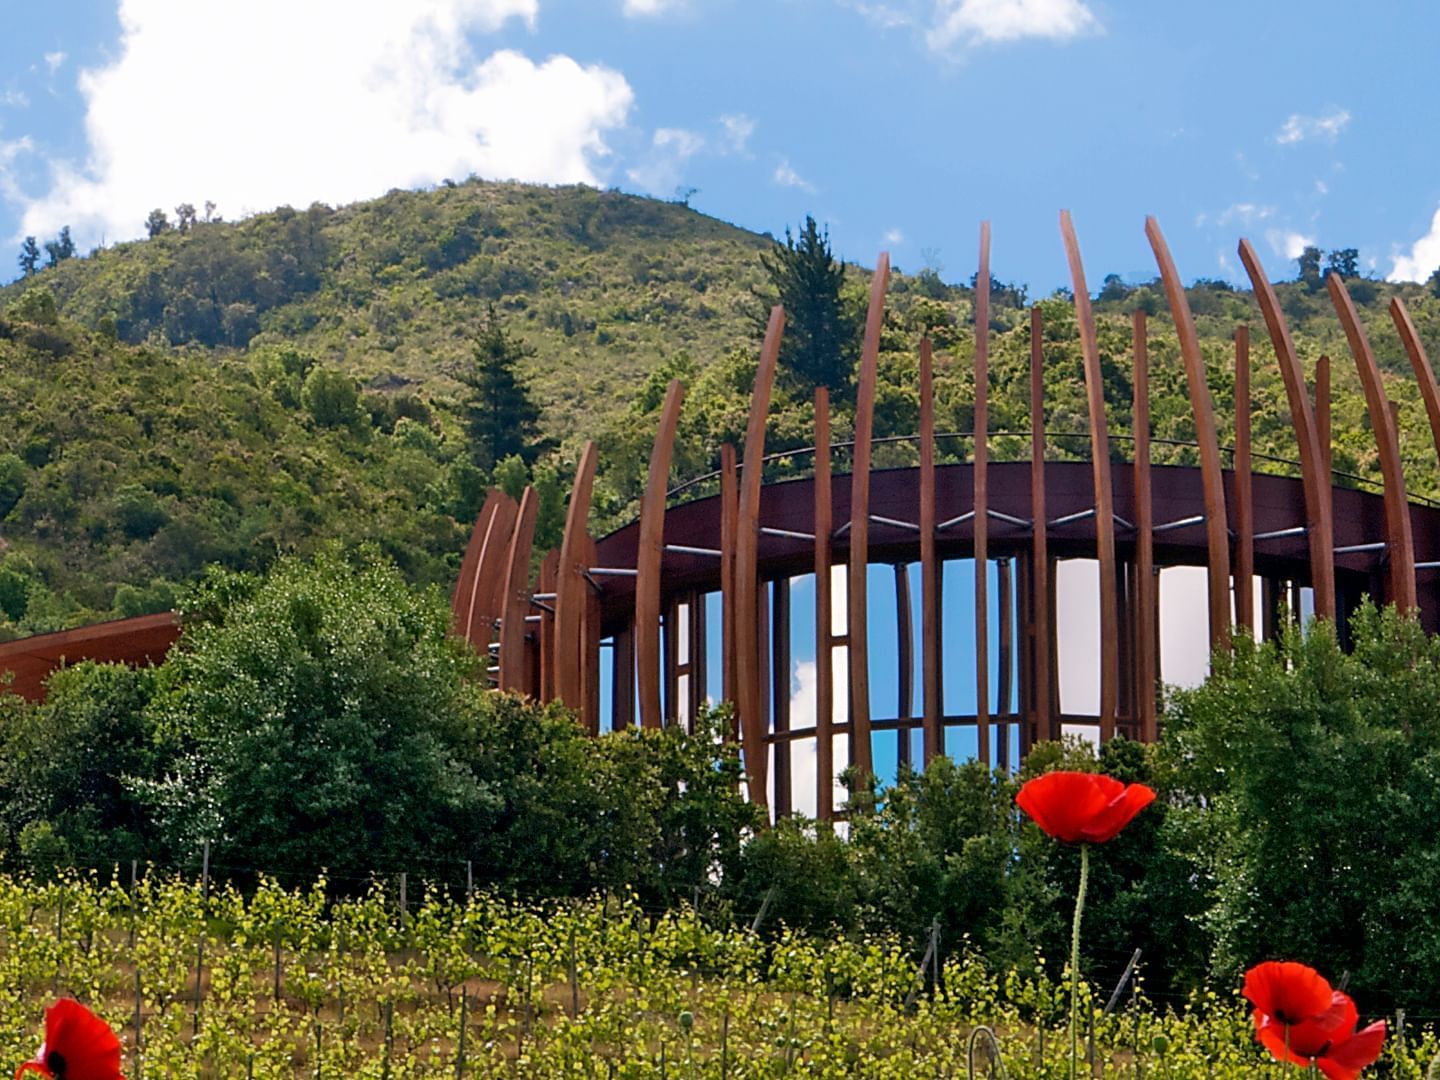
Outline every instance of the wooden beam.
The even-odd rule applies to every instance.
[[[936,554],[936,492],[934,426],[933,362],[930,339],[926,336],[920,343],[920,442],[919,505],[922,623],[922,701],[923,765],[927,766],[935,757],[943,752],[941,647],[940,568]]]
[[[502,592],[507,563],[506,558],[514,532],[518,510],[517,502],[508,495],[502,494],[489,521],[476,566],[469,603],[468,622],[464,628],[464,638],[483,655],[488,656],[488,646],[494,639],[496,623],[503,611]]]
[[[735,575],[736,618],[734,628],[736,648],[736,693],[750,800],[763,808],[768,805],[767,775],[768,763],[761,671],[761,639],[757,622],[759,581],[758,572],[759,517],[766,423],[785,318],[782,307],[772,307],[756,374],[748,423],[738,503]]]
[[[896,657],[897,687],[896,718],[903,722],[898,731],[897,760],[903,764],[912,764],[910,731],[903,723],[913,717],[914,652],[912,603],[908,567],[902,562],[893,565],[895,598],[897,653]]]
[[[1326,275],[1327,288],[1343,327],[1358,370],[1377,447],[1382,475],[1389,592],[1388,598],[1401,613],[1413,611],[1417,605],[1413,536],[1396,423],[1389,404],[1375,357],[1352,301],[1340,275],[1332,272]]]
[[[881,253],[872,279],[857,394],[851,486],[847,604],[847,619],[851,728],[851,763],[862,777],[873,776],[868,669],[868,620],[867,591],[869,500],[873,422],[880,338],[889,273],[888,253]]]
[[[1321,475],[1326,485],[1333,485],[1333,460],[1331,390],[1331,365],[1329,355],[1321,354],[1317,361],[1314,391],[1314,411],[1321,464]]]
[[[1012,576],[1011,559],[1002,556],[997,565],[998,617],[998,645],[997,672],[998,690],[996,711],[1002,722],[997,725],[998,735],[997,760],[1001,768],[1008,771],[1012,763],[1010,759],[1010,725],[1007,717],[1011,714],[1012,640],[1014,633],[1014,615],[1012,601]]]
[[[735,602],[735,557],[738,534],[738,501],[735,448],[728,443],[722,445],[720,451],[721,491],[721,572],[722,700],[732,703],[731,740],[738,739],[738,715],[735,711],[736,689]]]
[[[583,644],[582,633],[590,586],[584,573],[590,565],[586,552],[588,520],[597,460],[594,441],[586,443],[580,458],[569,502],[557,569],[555,612],[555,667],[557,696],[568,708],[580,712],[584,706],[586,694],[580,658]]]
[[[992,763],[990,722],[988,544],[988,356],[990,277],[990,226],[987,220],[980,225],[980,248],[975,300],[975,349],[974,372],[975,384],[973,438],[973,512],[974,597],[977,757],[989,767]]]
[[[591,735],[599,735],[600,667],[600,650],[602,611],[599,592],[586,580],[582,580],[584,607],[582,613],[578,654],[582,691],[580,707],[581,723]],[[584,538],[582,557],[587,566],[595,565],[596,547],[595,540],[587,534]]]
[[[1032,604],[1030,615],[1034,627],[1033,646],[1033,670],[1030,677],[1034,735],[1037,740],[1057,740],[1060,736],[1058,720],[1052,706],[1050,593],[1045,475],[1045,424],[1043,362],[1043,319],[1039,305],[1031,307],[1030,330],[1031,514],[1033,523],[1031,585],[1030,593]]]
[[[1398,296],[1390,301],[1389,309],[1419,385],[1427,416],[1436,453],[1440,457],[1440,390],[1432,367],[1409,312],[1404,303]]]
[[[1233,473],[1234,477],[1236,546],[1235,569],[1235,617],[1237,623],[1254,633],[1255,624],[1253,580],[1254,568],[1254,542],[1253,481],[1251,455],[1251,415],[1250,382],[1251,370],[1248,327],[1241,324],[1235,331],[1235,435]]]
[[[647,483],[640,509],[635,600],[635,641],[641,727],[658,730],[664,722],[661,709],[660,636],[663,542],[667,486],[674,443],[684,396],[683,384],[677,379],[670,383],[662,408],[650,459]],[[672,718],[678,718],[673,702],[670,707]]]
[[[1085,376],[1095,498],[1096,545],[1099,568],[1099,590],[1101,650],[1100,711],[1100,735],[1102,742],[1114,737],[1119,683],[1118,642],[1117,577],[1114,541],[1114,517],[1108,433],[1105,411],[1104,386],[1093,314],[1078,243],[1069,212],[1061,211],[1061,227],[1073,285],[1074,303],[1081,342]]]
[[[475,575],[480,555],[491,519],[499,502],[505,497],[499,488],[493,487],[488,491],[474,524],[464,553],[458,578],[452,594],[452,629],[455,636],[464,637],[469,626]]]
[[[773,729],[777,734],[788,732],[791,726],[790,709],[791,655],[790,588],[789,577],[780,577],[770,583],[773,599],[771,606],[771,696],[773,712]],[[774,807],[776,819],[792,814],[791,751],[789,739],[777,739],[774,745]]]
[[[526,691],[526,619],[530,612],[530,563],[538,504],[538,498],[533,488],[526,486],[519,504],[517,521],[507,555],[502,595],[503,605],[499,638],[499,688],[520,693]]]
[[[635,641],[633,629],[626,627],[613,635],[612,664],[612,689],[611,730],[616,731],[626,730],[633,725],[635,714]]]
[[[1132,432],[1134,439],[1134,487],[1136,539],[1135,575],[1136,579],[1136,709],[1142,741],[1155,742],[1157,734],[1156,699],[1158,674],[1156,650],[1158,605],[1153,550],[1153,516],[1150,433],[1147,320],[1145,310],[1135,310],[1133,317],[1133,389]]]
[[[539,660],[537,697],[543,703],[554,701],[558,693],[557,687],[555,627],[554,607],[552,603],[548,603],[539,609]],[[538,592],[555,595],[557,587],[560,554],[558,549],[552,549],[541,560],[538,576]]]
[[[814,532],[816,696],[817,820],[830,821],[834,816],[833,793],[835,774],[833,748],[833,685],[831,551],[833,519],[830,450],[829,398],[827,387],[821,387],[815,390]]]
[[[1242,238],[1238,249],[1263,315],[1281,373],[1298,444],[1306,506],[1306,520],[1316,615],[1333,621],[1336,617],[1334,565],[1333,560],[1334,534],[1329,474],[1321,475],[1322,462],[1314,414],[1303,373],[1286,320],[1275,293],[1250,242]]]
[[[1231,614],[1230,592],[1231,588],[1230,541],[1219,447],[1212,400],[1207,380],[1204,360],[1188,299],[1166,242],[1155,217],[1147,217],[1145,229],[1158,265],[1179,341],[1199,449],[1207,540],[1207,572],[1210,644],[1212,649],[1227,646],[1230,638]]]

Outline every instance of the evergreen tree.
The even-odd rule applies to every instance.
[[[528,463],[534,460],[540,449],[537,437],[540,409],[530,398],[528,387],[516,370],[519,362],[535,354],[532,349],[506,331],[492,305],[488,311],[474,345],[472,360],[456,377],[469,389],[464,401],[464,415],[471,456],[476,465],[487,473],[508,456],[516,455]]]
[[[57,238],[44,244],[47,258],[47,266],[53,267],[75,255],[76,248],[71,236],[69,225],[62,228]]]
[[[18,261],[23,276],[29,277],[38,271],[40,256],[40,250],[35,236],[26,236],[23,242]]]
[[[779,302],[785,309],[786,323],[780,356],[780,370],[803,391],[822,385],[844,396],[849,390],[858,353],[861,319],[841,295],[844,275],[843,265],[832,256],[827,231],[821,232],[812,216],[807,216],[797,239],[787,227],[784,244],[777,241],[769,252],[759,257],[769,280],[769,303]],[[759,315],[762,326],[769,316],[768,305]]]

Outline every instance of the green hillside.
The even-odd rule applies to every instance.
[[[473,182],[338,208],[284,209],[236,223],[204,223],[67,261],[0,290],[0,544],[0,634],[13,635],[161,608],[207,561],[251,569],[328,541],[377,543],[413,581],[449,584],[480,496],[493,479],[516,489],[531,475],[547,494],[542,540],[551,539],[578,448],[590,436],[603,445],[596,525],[607,528],[633,511],[664,382],[677,374],[688,383],[676,475],[712,468],[721,442],[741,439],[767,279],[759,258],[772,241],[674,204],[588,189]],[[882,361],[876,434],[911,433],[918,423],[915,345],[925,331],[937,342],[938,425],[953,431],[971,427],[972,291],[927,273],[893,277]],[[546,449],[530,467],[515,459],[488,476],[467,445],[459,380],[491,309],[506,332],[530,351],[519,366],[539,407]],[[1138,304],[1150,309],[1154,435],[1183,441],[1194,436],[1183,374],[1158,287],[1131,288],[1108,281],[1097,304],[1113,432],[1126,433],[1130,408],[1129,312]],[[1296,456],[1282,388],[1252,298],[1211,281],[1191,288],[1221,425],[1233,422],[1232,331],[1240,320],[1252,325],[1256,450]],[[1336,470],[1373,476],[1375,457],[1355,371],[1324,290],[1296,281],[1279,287],[1307,365],[1325,350],[1334,358]],[[1397,287],[1357,278],[1351,284],[1401,410],[1408,475],[1415,493],[1440,494],[1433,448],[1416,387],[1383,306]],[[997,291],[992,308],[992,430],[1027,428],[1027,296],[1010,285]],[[1049,428],[1083,431],[1084,400],[1073,314],[1066,296],[1045,298]],[[810,388],[784,382],[772,411],[771,447],[809,443]],[[1425,287],[1400,287],[1430,348],[1440,357],[1440,302]],[[849,267],[844,291],[851,308],[862,306],[868,273]],[[1022,456],[1024,440],[999,437],[997,456]],[[914,460],[910,447],[888,448],[876,464]],[[1157,460],[1192,460],[1189,450],[1157,447]],[[843,400],[836,421],[838,439],[850,424]],[[1056,455],[1083,452],[1082,443],[1059,443]]]

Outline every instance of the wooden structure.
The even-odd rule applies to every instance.
[[[1176,566],[1203,569],[1204,638],[1225,649],[1233,626],[1260,635],[1275,633],[1277,607],[1341,620],[1366,595],[1416,612],[1428,630],[1440,627],[1440,506],[1407,498],[1394,416],[1368,338],[1389,328],[1362,325],[1341,280],[1327,286],[1363,387],[1382,477],[1375,490],[1331,481],[1329,359],[1299,356],[1277,298],[1251,245],[1239,244],[1271,346],[1286,396],[1298,447],[1292,475],[1257,470],[1250,434],[1251,337],[1242,325],[1233,339],[1235,430],[1217,430],[1211,387],[1181,280],[1157,222],[1144,224],[1172,320],[1159,331],[1137,310],[1131,328],[1132,438],[1111,436],[1098,340],[1075,224],[1062,213],[1060,237],[1071,275],[1087,406],[1085,432],[1046,432],[1044,324],[1038,307],[1031,310],[1028,459],[1000,460],[988,421],[990,228],[981,226],[974,312],[974,431],[936,432],[934,367],[958,363],[918,341],[919,432],[907,438],[914,467],[873,469],[876,377],[890,268],[882,254],[873,278],[857,383],[853,441],[833,441],[830,396],[816,392],[813,446],[783,451],[791,478],[766,483],[766,426],[785,326],[784,311],[772,311],[760,353],[744,445],[718,447],[719,470],[668,489],[685,392],[672,383],[661,408],[638,520],[596,540],[587,524],[598,455],[592,443],[581,454],[559,549],[533,553],[537,498],[490,492],[477,519],[453,597],[453,630],[487,658],[495,687],[570,705],[590,731],[691,723],[706,698],[733,701],[749,797],[782,815],[799,808],[831,820],[838,771],[926,763],[942,753],[975,754],[1000,767],[1015,765],[1031,744],[1075,730],[1153,740],[1157,733],[1157,686],[1162,668],[1160,573]],[[88,658],[157,660],[179,632],[173,616],[156,616],[0,645],[0,665],[16,672],[15,689],[34,697],[57,663]],[[1197,468],[1152,464],[1149,413],[1152,345],[1174,333],[1195,423]],[[1060,684],[1068,607],[1057,606],[1063,565],[1076,559],[1093,566],[1087,614],[1093,613],[1095,708],[1067,709]],[[1414,372],[1440,456],[1440,390],[1414,324],[1398,299],[1390,314]],[[1089,448],[1088,460],[1046,460],[1058,435]],[[814,468],[796,477],[793,463],[808,456]],[[1315,361],[1313,397],[1302,358]]]

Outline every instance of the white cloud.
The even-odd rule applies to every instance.
[[[1268,229],[1265,235],[1267,242],[1275,253],[1287,259],[1298,259],[1306,247],[1315,246],[1316,238],[1312,235],[1306,235],[1295,231],[1278,229]]]
[[[1252,226],[1255,222],[1265,220],[1274,215],[1275,208],[1271,206],[1248,203],[1236,203],[1228,207],[1217,215],[1215,219],[1216,225],[1222,227],[1237,223],[1245,227]]]
[[[0,107],[26,108],[30,104],[28,96],[22,91],[10,89],[11,90],[0,91]]]
[[[1322,196],[1328,194],[1329,188],[1325,181],[1321,179],[1316,179],[1314,183],[1315,190],[1317,194]]]
[[[623,13],[629,17],[637,17],[656,16],[680,8],[685,0],[624,0],[623,7]]]
[[[755,131],[756,123],[753,119],[743,113],[722,115],[720,119],[728,151],[737,154],[744,154],[748,152],[748,141]]]
[[[1388,277],[1389,281],[1426,281],[1440,266],[1440,208],[1432,218],[1429,231],[1414,242],[1408,255],[1398,254],[1394,256],[1394,261]]]
[[[149,208],[213,199],[230,218],[281,204],[342,203],[471,173],[530,181],[598,183],[607,132],[624,125],[634,93],[620,72],[557,55],[538,63],[515,51],[502,49],[481,60],[470,49],[466,35],[496,30],[513,19],[533,25],[538,0],[311,0],[252,0],[241,19],[231,8],[176,0],[120,0],[121,38],[112,64],[80,74],[89,152],[85,161],[50,160],[51,189],[22,200],[22,233],[48,234],[69,223],[82,241],[103,233],[113,238],[137,235]],[[195,41],[224,42],[221,48],[194,49]]]
[[[782,159],[775,169],[773,176],[774,182],[782,186],[798,188],[809,193],[814,193],[816,190],[815,186],[806,180],[796,172],[787,159]]]
[[[44,53],[44,60],[50,73],[54,74],[67,58],[67,54],[62,51]]]
[[[884,235],[883,240],[887,245],[898,246],[904,242],[904,234],[902,230],[898,228],[890,228]]]
[[[1345,109],[1336,108],[1318,116],[1309,116],[1296,113],[1289,116],[1275,136],[1275,141],[1282,145],[1290,145],[1314,139],[1320,139],[1333,143],[1349,124],[1352,115]]]
[[[1100,30],[1100,23],[1081,0],[937,0],[934,20],[927,34],[927,41],[936,51],[947,51],[957,45],[1010,42],[1027,38],[1040,38],[1061,41]]]

